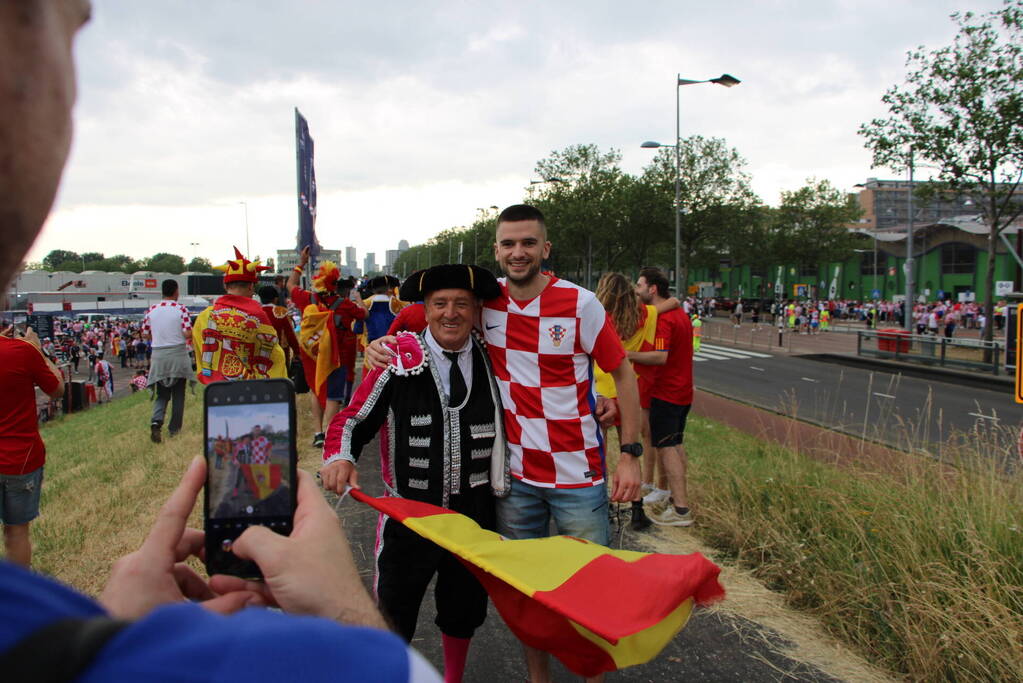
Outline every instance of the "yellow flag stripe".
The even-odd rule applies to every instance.
[[[647,662],[659,653],[687,623],[693,608],[693,599],[689,598],[680,604],[676,609],[655,625],[620,640],[614,645],[569,619],[569,624],[582,636],[607,652],[613,659],[618,669]]]

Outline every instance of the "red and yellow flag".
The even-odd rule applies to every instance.
[[[724,598],[724,591],[717,579],[720,569],[700,554],[680,555],[653,554],[613,549],[568,536],[526,540],[507,540],[494,532],[481,529],[472,519],[443,508],[401,498],[373,498],[353,489],[352,496],[396,520],[456,555],[481,581],[507,625],[524,644],[554,654],[571,672],[588,677],[649,661],[661,651],[687,623],[694,604],[706,604]]]
[[[244,464],[240,466],[250,489],[258,500],[264,499],[270,495],[280,486],[282,474],[281,465],[263,463],[259,464]]]
[[[328,309],[323,310],[315,304],[309,304],[302,313],[299,335],[299,342],[305,354],[315,360],[315,385],[311,388],[322,400],[326,398],[326,383],[329,375],[342,364],[338,348],[332,337],[337,334],[333,322],[334,312]]]

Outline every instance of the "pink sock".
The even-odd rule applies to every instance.
[[[458,638],[442,634],[442,640],[444,655],[444,683],[461,683],[464,671],[471,638]]]

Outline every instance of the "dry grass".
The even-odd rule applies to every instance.
[[[948,468],[926,459],[907,456],[895,464],[896,474],[832,467],[698,418],[687,429],[691,484],[702,537],[785,595],[789,603],[818,617],[831,633],[860,650],[870,661],[916,680],[1019,680],[1023,666],[1023,481],[992,463],[979,469],[977,457],[951,477]]]
[[[48,448],[40,518],[33,523],[34,567],[90,594],[97,595],[102,588],[113,560],[139,547],[162,504],[177,483],[191,459],[202,452],[202,390],[197,386],[194,394],[187,394],[185,423],[180,435],[170,440],[165,435],[163,444],[153,444],[149,438],[150,402],[146,391],[44,425],[42,434]],[[299,397],[300,466],[315,472],[319,454],[307,444],[311,431],[307,398]],[[201,496],[191,517],[191,526],[202,528]]]

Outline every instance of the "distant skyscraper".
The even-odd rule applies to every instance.
[[[375,252],[367,252],[364,261],[364,265],[363,270],[366,275],[372,272],[376,272],[378,270],[377,265],[375,261]]]
[[[399,253],[403,253],[410,248],[409,242],[403,239],[399,241],[398,248]]]
[[[351,268],[356,268],[358,264],[357,253],[356,248],[352,246],[349,246],[345,248],[346,259],[345,257],[345,263]]]
[[[385,255],[385,273],[390,274],[395,274],[395,267],[401,250],[386,250]]]

